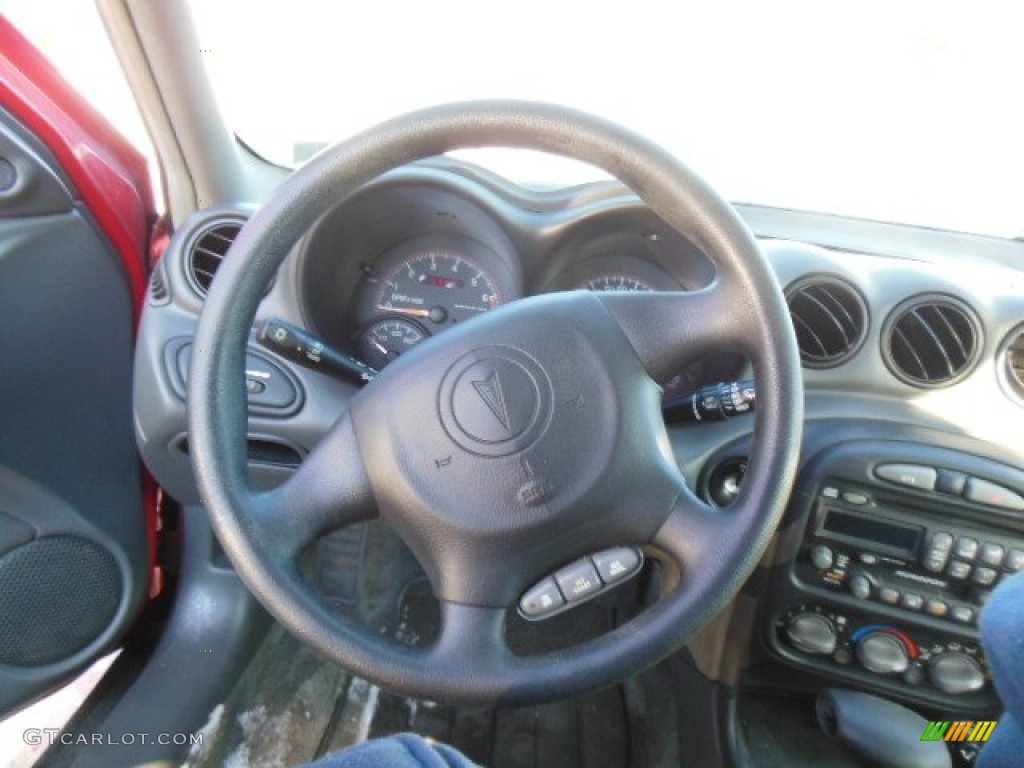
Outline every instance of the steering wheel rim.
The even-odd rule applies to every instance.
[[[277,620],[328,658],[383,687],[434,700],[513,705],[560,698],[626,678],[675,651],[735,594],[756,565],[781,517],[795,477],[802,426],[802,389],[798,352],[782,293],[748,229],[724,200],[680,162],[647,140],[610,122],[562,107],[528,102],[492,101],[445,105],[399,117],[327,150],[291,176],[242,229],[209,292],[194,341],[187,401],[194,471],[216,534],[243,581]],[[381,373],[313,450],[293,479],[274,492],[255,492],[246,482],[246,399],[243,384],[245,346],[265,286],[290,249],[320,215],[360,187],[394,168],[453,149],[500,145],[548,151],[599,166],[631,188],[655,213],[702,249],[717,266],[716,281],[699,292],[640,296],[575,294],[517,302],[438,337],[433,352],[414,350]],[[410,380],[429,379],[417,392],[423,403],[435,404],[454,374],[483,359],[522,369],[539,393],[547,421],[527,450],[557,464],[563,445],[551,425],[586,424],[559,400],[564,378],[613,412],[612,448],[578,466],[594,487],[577,489],[557,478],[558,491],[537,510],[523,506],[512,523],[503,508],[517,456],[528,451],[517,443],[498,461],[473,450],[455,453],[471,468],[499,468],[483,502],[486,518],[451,509],[453,496],[404,447],[412,437],[395,419],[395,397]],[[653,545],[681,567],[682,580],[675,590],[623,627],[565,651],[530,657],[513,656],[502,642],[502,605],[558,551],[616,543]],[[300,547],[333,527],[372,517],[380,510],[422,560],[436,558],[444,567],[424,563],[443,605],[441,638],[425,651],[385,642],[352,620],[330,610],[301,579],[295,563]],[[663,379],[685,360],[719,348],[723,341],[753,361],[759,402],[749,469],[739,498],[726,510],[713,510],[692,495],[671,456],[652,377]],[[580,374],[562,371],[551,385],[552,351],[536,348],[537,330],[578,343]],[[453,441],[451,422],[429,425],[431,447]],[[635,471],[642,483],[628,482],[631,494],[606,501]],[[595,523],[580,515],[586,505],[603,507]],[[435,379],[430,366],[435,358],[444,361]],[[502,569],[516,572],[508,585],[501,580]],[[437,529],[458,540],[438,543]],[[545,547],[549,531],[558,546]]]

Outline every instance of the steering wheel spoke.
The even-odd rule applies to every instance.
[[[657,293],[623,292],[601,293],[598,297],[619,325],[647,370],[655,380],[662,381],[677,373],[686,364],[708,354],[745,347],[751,335],[751,326],[757,321],[747,310],[732,280],[720,275],[714,282],[700,290],[689,292],[661,292]]]
[[[654,536],[651,543],[657,548],[669,555],[684,574],[698,567],[703,562],[714,562],[729,550],[725,535],[730,521],[730,510],[715,508],[697,497],[688,487],[684,487],[668,516]]]
[[[374,518],[376,510],[350,418],[347,413],[339,419],[306,457],[294,474],[283,484],[272,490],[254,493],[250,507],[253,519],[267,549],[283,562],[294,559],[305,546],[320,536],[341,527]]]
[[[500,608],[468,605],[441,600],[441,628],[439,637],[429,652],[427,663],[436,665],[440,669],[463,670],[476,665],[492,674],[494,670],[504,670],[510,667],[513,659],[506,642],[504,633],[505,627],[506,609]]]

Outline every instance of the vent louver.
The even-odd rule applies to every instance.
[[[959,381],[969,374],[977,362],[981,348],[981,325],[972,310],[961,301],[947,296],[931,295],[911,298],[897,307],[888,318],[883,335],[883,355],[892,372],[904,382],[915,386],[933,388],[948,386]]]
[[[1024,326],[1020,326],[1011,333],[1004,344],[1002,353],[1000,357],[1000,363],[1011,391],[1019,398],[1024,398]]]
[[[197,235],[193,241],[188,253],[187,264],[187,272],[189,280],[195,290],[202,296],[206,295],[219,266],[241,228],[241,223],[234,221],[221,221],[211,224],[207,224]]]
[[[788,288],[786,296],[803,365],[809,368],[829,368],[837,366],[851,358],[859,350],[865,339],[868,325],[867,307],[859,292],[846,282],[832,276],[816,275],[799,280]]]
[[[164,276],[162,267],[158,265],[153,270],[150,277],[149,286],[149,299],[151,305],[160,306],[167,304],[170,298],[169,293]]]

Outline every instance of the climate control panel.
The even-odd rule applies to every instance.
[[[821,605],[812,603],[795,605],[780,616],[776,628],[779,640],[802,657],[835,667],[858,671],[916,689],[931,688],[948,695],[956,696],[978,692],[985,688],[988,678],[983,652],[977,644],[878,622]]]

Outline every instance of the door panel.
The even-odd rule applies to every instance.
[[[144,250],[122,236],[118,245],[49,148],[10,111],[19,106],[6,97],[0,115],[0,716],[54,688],[99,655],[115,646],[146,598],[150,565],[150,527],[143,502],[142,469],[136,450],[131,415],[134,324]],[[10,59],[0,61],[0,95],[7,96]],[[138,200],[123,197],[121,211],[142,209]],[[94,146],[79,159],[95,165],[98,155]],[[125,253],[133,253],[134,268],[126,269]],[[117,207],[117,199],[105,201],[108,208]]]

